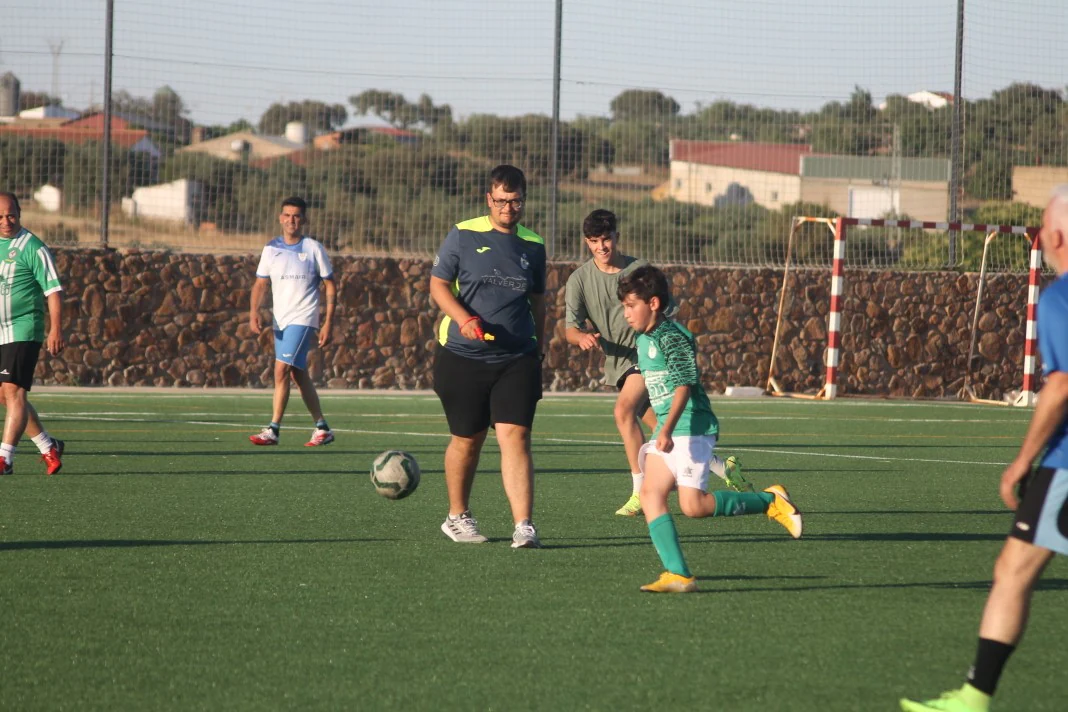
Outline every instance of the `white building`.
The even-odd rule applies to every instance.
[[[62,191],[57,187],[46,183],[33,193],[33,198],[38,207],[48,212],[59,212],[62,206]]]
[[[196,225],[199,221],[197,213],[201,192],[201,184],[184,178],[168,183],[137,188],[131,198],[122,198],[122,209],[125,214],[132,217],[183,223],[187,225]]]
[[[56,105],[48,105],[30,109],[26,109],[19,112],[19,117],[23,119],[76,119],[80,117],[81,113],[75,110],[69,109]]]

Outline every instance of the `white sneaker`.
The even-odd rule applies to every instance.
[[[307,447],[313,447],[326,445],[332,443],[335,439],[332,430],[315,429],[310,439],[305,445]]]
[[[531,548],[535,549],[543,547],[542,546],[535,527],[530,520],[524,520],[516,525],[511,544],[512,548]]]
[[[489,540],[480,533],[477,522],[469,510],[455,518],[448,516],[441,526],[441,531],[453,541],[459,543],[485,543]]]
[[[267,446],[277,445],[279,441],[279,436],[269,427],[265,427],[260,433],[250,436],[249,439],[254,445]]]

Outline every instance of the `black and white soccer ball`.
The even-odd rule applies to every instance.
[[[414,493],[420,483],[420,468],[414,456],[409,453],[398,450],[389,450],[380,454],[374,461],[371,467],[370,478],[378,494],[389,499],[395,500],[402,499]]]

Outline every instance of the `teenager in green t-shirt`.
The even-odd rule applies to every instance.
[[[636,351],[657,422],[654,440],[640,447],[638,462],[644,476],[640,497],[652,540],[665,569],[656,582],[640,587],[642,591],[684,593],[697,590],[696,579],[687,567],[668,506],[669,492],[677,489],[681,511],[688,517],[731,516],[762,513],[786,528],[795,539],[802,535],[802,517],[782,485],[774,485],[761,492],[707,491],[711,464],[722,468],[723,462],[714,453],[720,426],[700,381],[693,335],[683,327],[662,314],[668,301],[668,280],[658,268],[648,265],[636,269],[620,281],[617,292],[627,322],[636,333]]]

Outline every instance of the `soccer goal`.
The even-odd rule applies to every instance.
[[[1042,266],[1037,227],[904,220],[794,216],[787,242],[777,317],[765,390],[769,395],[829,401],[839,394],[839,371],[842,355],[842,328],[845,300],[846,242],[850,227],[895,228],[917,231],[954,231],[963,235],[978,233],[984,234],[982,264],[977,286],[969,339],[969,351],[964,367],[963,385],[957,394],[964,401],[1004,404],[978,395],[973,381],[984,292],[988,278],[988,257],[994,240],[1027,240],[1029,277],[1026,298],[1026,324],[1023,363],[1023,381],[1018,394],[1012,401],[1014,405],[1029,406],[1035,403],[1036,342],[1035,315]],[[791,392],[783,387],[778,378],[779,360],[782,356],[784,335],[792,311],[789,307],[797,279],[791,280],[792,271],[796,272],[796,244],[799,231],[804,225],[822,225],[827,231],[827,238],[833,241],[830,290],[827,307],[826,344],[823,357],[824,372],[822,385],[815,394]],[[1022,298],[1018,303],[1022,312],[1025,303]]]

